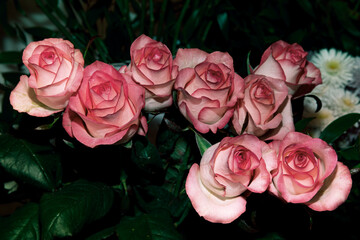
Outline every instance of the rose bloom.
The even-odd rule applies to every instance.
[[[277,76],[281,75],[281,79],[285,81],[288,87],[289,93],[293,98],[302,96],[312,91],[314,87],[322,83],[320,71],[315,65],[310,62],[308,62],[306,58],[308,54],[298,43],[290,44],[280,40],[271,45],[266,49],[261,58],[261,61],[259,67],[261,66],[261,72],[255,69],[255,73],[271,76],[273,72]]]
[[[131,63],[130,63],[128,71],[130,71],[135,82],[139,84],[145,88],[145,110],[150,111],[158,111],[172,105],[172,90],[177,72],[177,68],[173,66],[173,60],[172,55],[167,46],[160,42],[154,40],[145,35],[140,35],[132,44],[130,48]]]
[[[61,39],[51,38],[42,41],[32,42],[24,49],[22,58],[23,62],[30,72],[30,76],[22,75],[19,82],[15,88],[11,93],[10,98],[10,102],[15,110],[28,113],[30,115],[40,117],[45,117],[57,112],[61,111],[67,106],[69,98],[77,91],[82,81],[84,61],[82,53],[78,49],[74,49],[73,44],[69,41]]]
[[[98,145],[104,145],[127,142],[136,132],[144,136],[147,130],[147,125],[145,117],[141,115],[141,111],[145,103],[144,97],[145,93],[143,88],[132,81],[131,77],[127,74],[118,72],[114,67],[99,61],[96,61],[84,69],[84,79],[76,95],[71,97],[63,116],[63,126],[69,135],[89,147],[94,147]]]
[[[276,153],[266,143],[258,139],[256,136],[245,134],[237,137],[226,137],[220,142],[208,148],[203,155],[200,164],[193,164],[186,179],[186,192],[193,206],[199,215],[211,222],[220,223],[230,223],[241,215],[246,209],[246,198],[251,192],[260,193],[266,191],[271,180],[270,172],[276,165]]]
[[[233,59],[228,53],[216,52],[209,54],[198,49],[179,49],[173,63],[179,67],[179,72],[174,87],[177,91],[178,95],[177,102],[181,113],[194,125],[195,129],[202,133],[206,133],[210,130],[214,133],[225,126],[233,115],[235,105],[239,98],[243,98],[244,85],[244,81],[239,75],[235,73],[233,66]]]
[[[243,132],[255,135],[262,139],[267,140],[281,139],[289,132],[295,130],[291,104],[286,84],[282,80],[262,75],[250,74],[245,79],[245,95],[243,100],[238,102],[232,119],[232,123],[235,130],[240,136]]]
[[[278,158],[278,167],[271,172],[272,176],[272,181],[269,187],[269,191],[287,202],[296,203],[304,203],[312,209],[318,211],[331,211],[335,209],[346,200],[351,190],[352,182],[350,171],[343,163],[337,161],[337,155],[333,148],[321,139],[311,137],[302,133],[296,132],[291,132],[281,141],[274,141],[268,145],[277,152]]]

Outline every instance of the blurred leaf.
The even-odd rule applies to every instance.
[[[211,145],[211,143],[202,136],[195,131],[194,130],[196,142],[198,147],[201,154],[202,156],[203,154]]]
[[[115,234],[116,228],[115,226],[111,227],[110,227],[102,230],[97,233],[90,236],[91,237],[86,238],[86,240],[104,240],[110,237],[114,234]]]
[[[19,51],[5,51],[0,53],[0,64],[22,64],[22,51],[18,52]]]
[[[229,27],[228,18],[228,14],[227,12],[223,12],[223,13],[217,15],[217,21],[219,26],[222,33],[226,40],[229,36]]]
[[[353,126],[354,124],[360,120],[360,114],[358,113],[350,113],[340,117],[332,122],[321,132],[320,137],[323,140],[328,143],[332,143],[333,142],[339,137],[347,130]]]
[[[304,11],[306,13],[315,18],[316,16],[315,12],[314,11],[312,2],[309,0],[296,0],[297,4],[299,4],[299,5]]]
[[[13,86],[17,85],[20,79],[20,76],[25,74],[18,72],[3,72],[5,73],[1,73],[5,81],[10,82]]]
[[[0,135],[0,164],[4,169],[15,177],[26,182],[47,190],[53,190],[61,183],[61,166],[59,158],[52,150],[51,146],[46,146],[36,145],[21,139],[19,139],[7,134]]]
[[[300,132],[304,131],[304,130],[310,122],[314,119],[316,118],[314,117],[310,118],[304,118],[295,123],[295,130],[296,132]]]
[[[177,232],[172,223],[173,222],[169,214],[164,210],[160,209],[155,212],[134,217],[127,217],[120,221],[117,227],[117,234],[120,240],[126,240],[130,239],[135,240],[142,240],[146,239],[159,240],[175,240],[182,239],[181,235]]]
[[[62,237],[71,236],[80,231],[85,225],[105,216],[112,206],[114,194],[111,188],[101,183],[94,183],[83,180],[79,180],[66,186],[59,191],[43,195],[40,201],[40,217],[42,229],[42,233],[45,240],[54,238],[55,237]]]
[[[34,38],[34,39],[39,40],[46,39],[44,38],[49,38],[58,37],[58,32],[48,29],[44,27],[29,27],[24,29],[27,33],[31,34]]]
[[[23,206],[19,208],[11,215],[7,217],[0,218],[0,239],[7,240],[40,240],[39,215],[39,208],[38,204],[32,203],[28,203]]]
[[[350,15],[350,9],[347,3],[343,1],[332,1],[331,3],[335,12],[336,16],[338,20],[341,24],[341,26],[345,29],[351,34],[357,37],[360,37],[360,32],[358,29],[351,20]]]

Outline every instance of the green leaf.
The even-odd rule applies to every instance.
[[[338,154],[344,158],[344,159],[354,161],[360,161],[360,151],[359,146],[356,146],[356,145],[349,148],[339,151]]]
[[[202,136],[195,131],[194,130],[196,142],[198,147],[201,154],[202,156],[203,154],[211,145],[211,143]]]
[[[0,239],[9,240],[29,240],[27,239],[35,240],[40,240],[39,219],[39,209],[38,204],[33,203],[29,203],[19,208],[11,215],[7,217],[0,218]]]
[[[1,52],[0,55],[0,64],[21,64],[22,62],[22,51],[18,52],[19,51],[7,51],[5,52]]]
[[[160,168],[162,167],[162,163],[159,152],[158,151],[156,147],[146,139],[147,140],[146,144],[141,141],[134,141],[132,150],[132,156],[131,156],[133,160],[141,169],[146,170],[150,170],[149,166],[150,167],[156,167]]]
[[[133,217],[127,217],[120,221],[116,230],[119,238],[119,240],[126,240],[130,239],[135,240],[143,240],[147,239],[152,240],[175,240],[182,239],[180,234],[176,230],[173,224],[170,216],[167,211],[160,209],[150,214],[144,214],[139,216]]]
[[[344,115],[335,120],[331,123],[324,129],[320,135],[321,139],[328,143],[332,143],[333,142],[343,134],[347,130],[353,126],[354,124],[360,120],[360,114],[358,113],[350,113],[345,115]]]
[[[83,180],[79,180],[67,186],[57,192],[44,194],[40,201],[40,218],[42,226],[42,231],[44,239],[52,239],[55,237],[62,237],[71,236],[78,232],[87,224],[101,218],[106,215],[113,203],[114,194],[111,188],[100,183],[94,183]]]
[[[36,145],[21,139],[18,139],[8,134],[0,135],[0,164],[4,169],[15,177],[28,183],[47,190],[54,190],[61,182],[61,167],[60,160],[56,154],[55,155],[50,146],[46,146]]]
[[[247,62],[246,60],[247,67],[246,65],[247,70],[247,74],[250,75],[251,74],[253,70],[250,63],[250,55],[251,51],[249,51],[247,55]]]

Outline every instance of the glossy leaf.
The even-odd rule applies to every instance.
[[[206,150],[207,149],[211,146],[211,143],[206,139],[202,136],[201,135],[194,131],[197,145],[202,156],[203,154]]]
[[[18,139],[8,134],[0,135],[0,164],[4,169],[15,177],[28,183],[47,190],[53,190],[61,183],[61,165],[58,156],[52,150],[51,146],[36,145],[21,139]]]
[[[36,240],[40,240],[39,213],[39,209],[38,204],[33,203],[29,203],[15,210],[13,214],[7,217],[0,218],[0,239],[9,240],[29,240],[27,239]]]
[[[331,123],[324,129],[320,135],[320,138],[328,143],[332,143],[333,142],[343,134],[347,130],[353,126],[354,124],[360,120],[360,114],[358,113],[350,113],[343,116],[342,116],[335,120]]]
[[[44,239],[52,239],[55,237],[62,237],[71,236],[80,231],[85,225],[94,221],[106,215],[113,203],[113,197],[114,197],[112,189],[105,185],[100,183],[94,183],[83,180],[79,180],[66,186],[59,191],[52,193],[45,194],[40,201],[40,218],[42,227],[42,231]]]

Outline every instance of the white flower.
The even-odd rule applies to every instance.
[[[356,93],[360,96],[360,56],[356,56],[354,59],[355,64],[352,70],[353,78],[351,82],[349,87]]]
[[[336,118],[334,114],[334,111],[326,107],[322,107],[320,111],[316,112],[313,111],[313,109],[308,109],[307,106],[303,106],[306,108],[304,108],[303,117],[305,118],[309,118],[313,117],[316,119],[314,119],[310,122],[308,126],[311,128],[320,130],[321,131],[330,123]]]
[[[324,86],[325,85],[329,85],[333,87],[343,87],[347,85],[353,78],[352,72],[354,64],[354,58],[347,53],[342,51],[333,48],[329,49],[321,49],[318,53],[314,53],[309,57],[309,61],[313,63],[320,70]]]
[[[338,89],[328,96],[333,100],[333,105],[330,107],[334,110],[336,117],[339,117],[349,113],[360,113],[360,100],[358,96],[354,93],[353,92],[342,89]]]

